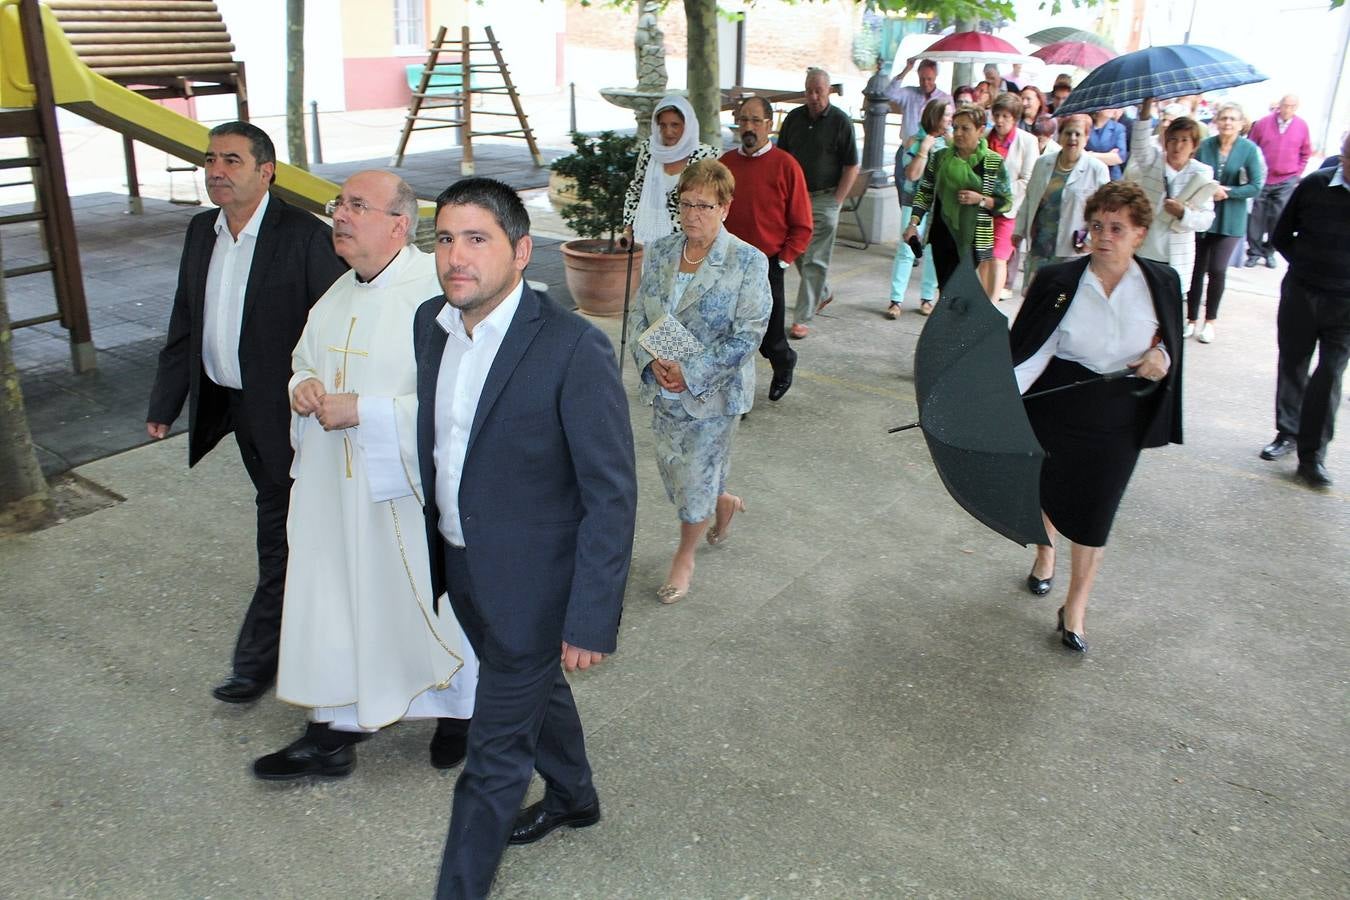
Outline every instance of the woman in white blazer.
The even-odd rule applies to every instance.
[[[1014,226],[1012,239],[1026,257],[1022,294],[1028,291],[1037,269],[1046,263],[1070,261],[1087,252],[1085,210],[1088,198],[1100,187],[1109,182],[1109,171],[1104,164],[1084,152],[1091,121],[1086,115],[1074,115],[1061,118],[1059,128],[1059,152],[1042,154],[1036,161]]]
[[[1177,117],[1164,129],[1162,149],[1153,139],[1152,116],[1154,101],[1149,98],[1141,104],[1131,137],[1131,151],[1123,177],[1140,185],[1153,206],[1154,218],[1137,255],[1168,264],[1177,271],[1182,285],[1188,287],[1191,281],[1196,249],[1195,233],[1207,230],[1214,220],[1215,210],[1212,197],[1215,184],[1211,167],[1193,158],[1203,137],[1200,125],[1189,117]]]
[[[981,281],[992,300],[1001,301],[1009,270],[1016,253],[1011,238],[1017,214],[1033,171],[1034,164],[1040,153],[1039,144],[1034,135],[1017,126],[1023,110],[1023,104],[1017,94],[1006,92],[998,95],[992,107],[992,127],[987,137],[989,147],[1003,156],[1013,194],[1012,204],[1009,210],[994,217],[994,245],[992,258],[981,263],[979,270]]]

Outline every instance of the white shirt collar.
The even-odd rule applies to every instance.
[[[1347,184],[1344,175],[1344,167],[1338,164],[1330,181],[1330,186],[1341,186],[1350,191],[1350,184]]]
[[[261,223],[270,199],[270,193],[264,192],[262,199],[249,220],[241,230],[238,238],[232,238],[237,240],[245,235],[256,238],[259,232]],[[225,210],[220,208],[215,224],[215,232],[219,235],[223,232],[228,232],[228,224]]]
[[[1142,269],[1137,262],[1132,260],[1126,272],[1116,287],[1111,296],[1119,295],[1123,287],[1128,289],[1149,291],[1143,275]],[[1104,300],[1109,302],[1111,298],[1106,292],[1099,278],[1089,266],[1084,273],[1082,285],[1090,287]]]
[[[525,281],[522,275],[514,288],[491,313],[475,326],[475,335],[480,335],[483,328],[503,335],[514,317],[522,296]],[[436,318],[437,323],[451,336],[466,344],[472,344],[475,340],[464,331],[461,312],[447,301]]]
[[[752,158],[761,156],[770,151],[776,145],[771,141],[766,141],[764,145],[758,150],[753,153],[745,153],[743,146],[738,148],[738,152],[743,156]]]

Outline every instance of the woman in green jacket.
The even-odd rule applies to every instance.
[[[1183,338],[1196,333],[1202,297],[1205,301],[1205,321],[1197,336],[1202,343],[1211,343],[1215,336],[1214,324],[1226,283],[1226,270],[1236,248],[1245,236],[1251,200],[1259,195],[1266,179],[1266,167],[1259,146],[1239,134],[1245,118],[1242,108],[1234,103],[1225,103],[1219,107],[1214,122],[1217,134],[1201,142],[1194,158],[1212,168],[1219,187],[1214,193],[1215,217],[1210,229],[1196,234],[1196,256],[1187,298],[1187,323],[1183,331]],[[1210,280],[1205,291],[1206,274]]]
[[[929,211],[927,242],[932,252],[940,289],[957,267],[961,256],[969,253],[975,266],[992,257],[994,239],[993,216],[1008,211],[1012,203],[1012,189],[1002,156],[988,147],[984,134],[986,130],[984,108],[965,104],[952,115],[952,143],[930,157],[915,194],[908,224],[901,238],[904,243],[917,234],[919,223]]]

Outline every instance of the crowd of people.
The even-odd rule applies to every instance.
[[[357,172],[326,207],[332,228],[271,193],[277,156],[265,132],[241,121],[212,128],[204,161],[207,192],[218,208],[192,218],[145,428],[160,439],[187,405],[190,466],[232,432],[256,494],[258,578],[218,700],[250,704],[270,690],[308,715],[300,738],[253,763],[256,778],[280,781],[350,774],[359,743],[401,719],[435,719],[428,760],[437,769],[459,767],[436,896],[486,897],[505,848],[600,821],[600,806],[566,672],[598,665],[614,650],[632,551],[638,489],[628,403],[609,339],[523,280],[533,247],[526,208],[511,187],[485,177],[458,180],[436,198],[434,252],[412,246],[419,207],[410,186],[388,171]],[[892,86],[903,135],[894,173],[903,222],[885,315],[897,319],[919,256],[921,312],[930,313],[959,265],[973,265],[993,302],[1021,275],[1024,302],[1009,332],[1011,371],[1046,457],[1039,488],[1048,543],[1038,547],[1025,586],[1038,597],[1054,590],[1057,535],[1070,542],[1070,581],[1055,626],[1065,648],[1086,652],[1086,610],[1115,515],[1142,449],[1180,441],[1184,339],[1212,342],[1225,270],[1245,237],[1247,266],[1288,259],[1278,315],[1277,436],[1260,454],[1271,461],[1296,452],[1300,478],[1321,489],[1350,341],[1350,264],[1341,249],[1350,225],[1350,138],[1335,164],[1302,178],[1311,151],[1291,97],[1242,137],[1243,111],[1221,105],[1210,137],[1188,111],[1143,102],[1127,129],[1112,112],[1048,118],[1072,87],[1058,78],[1049,96],[988,66],[980,84],[950,96],[936,88],[936,64],[919,62],[917,86]],[[808,70],[803,105],[786,115],[774,143],[775,108],[761,96],[745,97],[736,109],[737,145],[722,153],[699,143],[695,110],[679,95],[658,102],[626,197],[625,226],[646,248],[627,341],[639,373],[638,402],[650,408],[656,467],[680,525],[675,553],[655,599],[670,605],[690,597],[699,545],[725,543],[748,503],[729,488],[736,429],[757,397],[755,350],[770,362],[769,401],[783,400],[816,312],[833,301],[829,275],[840,205],[859,173],[852,122],[830,103],[828,72]],[[784,271],[795,264],[801,280],[788,329]],[[533,771],[547,784],[543,800],[521,808]],[[522,545],[536,562],[518,565]],[[1134,379],[1100,379],[1126,369]]]

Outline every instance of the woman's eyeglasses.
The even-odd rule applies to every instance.
[[[679,201],[678,206],[682,212],[691,212],[706,213],[716,209],[717,205],[700,203],[692,203],[684,201]]]

